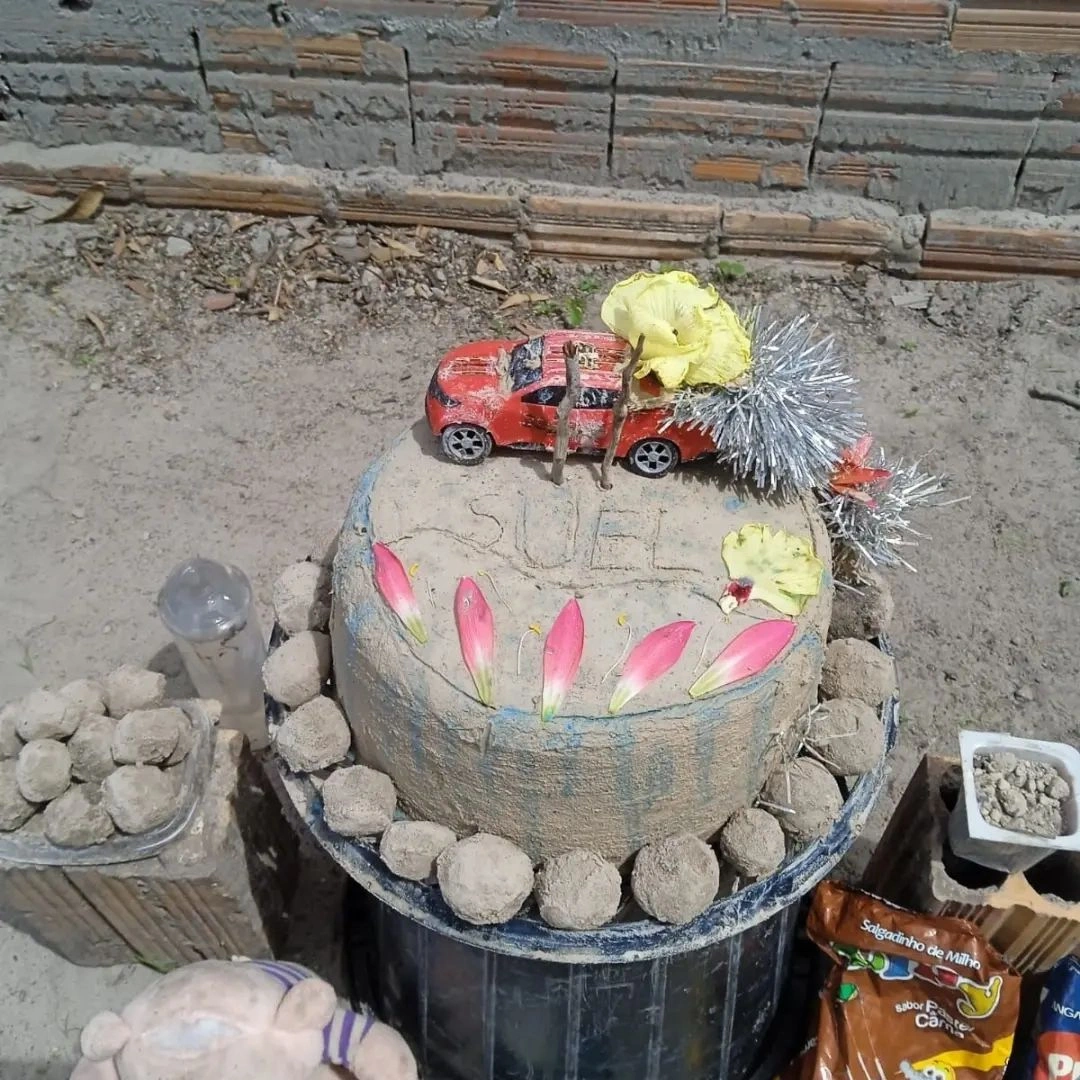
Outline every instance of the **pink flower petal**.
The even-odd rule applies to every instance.
[[[693,621],[676,621],[654,630],[635,646],[628,657],[609,704],[608,711],[613,715],[617,713],[635,696],[653,682],[669,671],[679,660],[696,625]]]
[[[493,613],[482,592],[472,578],[462,578],[459,582],[455,596],[454,611],[463,660],[472,677],[479,699],[485,706],[494,707],[493,683],[494,678],[495,631]]]
[[[541,710],[541,721],[551,720],[562,705],[579,669],[584,647],[584,623],[579,604],[575,598],[571,598],[564,606],[555,620],[545,640],[543,666],[543,688]]]
[[[372,545],[374,564],[373,581],[383,599],[417,641],[422,644],[428,640],[426,630],[421,617],[419,607],[405,568],[398,557],[384,544],[377,542]]]
[[[700,698],[713,693],[722,688],[763,671],[789,644],[796,631],[795,622],[777,619],[758,622],[739,633],[720,653],[714,662],[695,682],[688,690],[692,698]]]

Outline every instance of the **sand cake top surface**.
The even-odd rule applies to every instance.
[[[830,585],[828,544],[822,520],[808,501],[768,502],[744,487],[729,484],[715,465],[684,466],[660,480],[643,478],[617,464],[611,491],[599,488],[599,459],[571,456],[561,488],[549,480],[550,456],[499,451],[478,467],[457,466],[441,457],[431,433],[421,424],[408,431],[370,471],[354,499],[344,531],[335,587],[345,606],[363,604],[372,598],[370,557],[357,558],[373,540],[388,544],[413,574],[412,581],[429,634],[427,645],[414,645],[379,599],[374,602],[379,615],[358,640],[395,633],[401,642],[394,655],[410,650],[433,676],[474,697],[471,679],[462,661],[453,612],[454,594],[460,577],[472,576],[492,607],[496,626],[496,705],[534,712],[539,703],[544,636],[568,597],[577,595],[585,621],[585,649],[580,671],[561,715],[604,716],[627,648],[655,628],[675,620],[692,619],[697,625],[679,664],[622,710],[628,714],[688,701],[687,688],[727,642],[757,618],[781,617],[772,609],[754,600],[729,617],[717,605],[728,578],[720,550],[724,535],[749,523],[764,523],[809,539],[826,568],[822,592],[799,617],[796,643],[807,628],[824,633]]]

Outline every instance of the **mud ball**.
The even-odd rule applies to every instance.
[[[744,808],[735,812],[723,827],[719,837],[719,848],[722,859],[741,877],[755,880],[772,874],[783,863],[786,853],[786,843],[784,831],[775,817],[766,810],[758,808]]]
[[[113,772],[102,785],[104,807],[118,830],[128,834],[144,833],[167,821],[177,809],[177,791],[172,778],[162,770],[150,765],[125,765]]]
[[[16,776],[19,788],[24,798],[31,802],[40,803],[47,802],[60,796],[70,786],[72,765],[70,753],[64,744],[50,739],[37,739],[25,744],[16,761]]]
[[[300,562],[288,567],[273,584],[272,602],[276,620],[283,630],[290,635],[306,630],[322,630],[326,628],[330,613],[330,576],[326,568],[319,562]]]
[[[342,761],[348,753],[351,743],[351,733],[343,713],[333,700],[325,696],[318,696],[302,705],[287,717],[278,730],[275,739],[275,748],[292,771],[302,773],[313,772]]]
[[[885,750],[885,729],[876,710],[864,702],[850,699],[836,699],[822,703],[812,715],[807,746],[833,775],[843,777],[860,775],[875,769]]]
[[[6,832],[17,829],[30,819],[37,809],[36,805],[24,797],[19,787],[16,774],[17,764],[13,758],[0,761],[0,831]]]
[[[95,785],[80,784],[74,786],[46,807],[43,815],[44,833],[47,839],[56,846],[70,848],[81,848],[103,843],[114,834],[114,824],[104,807],[101,789]]]
[[[92,679],[78,679],[67,684],[58,691],[58,695],[70,704],[86,712],[93,714],[102,714],[106,712],[105,692],[104,687],[99,681]]]
[[[118,721],[103,715],[86,715],[79,728],[67,743],[72,762],[72,773],[76,780],[87,782],[101,782],[118,767],[112,756],[112,743]]]
[[[315,631],[302,631],[286,641],[268,657],[263,666],[263,675],[265,687],[270,696],[288,708],[296,708],[318,695],[330,672],[331,660],[330,638],[327,634]]]
[[[175,749],[183,727],[189,726],[185,714],[176,706],[154,709],[139,709],[131,711],[117,722],[112,744],[112,755],[117,764],[160,764],[168,760]]]
[[[321,791],[325,820],[328,827],[340,835],[351,837],[380,835],[392,821],[396,806],[396,792],[391,778],[385,774],[361,765],[336,769],[325,781]]]
[[[820,684],[821,695],[826,699],[856,699],[876,708],[896,692],[896,677],[893,659],[868,642],[851,638],[834,640],[826,648]]]
[[[891,624],[895,608],[893,596],[887,579],[877,570],[870,568],[859,571],[859,580],[850,583],[852,587],[843,587],[835,589],[829,631],[830,639],[854,638],[868,640],[887,632]]]
[[[310,561],[328,568],[332,567],[338,549],[340,538],[340,526],[336,526],[326,530],[315,539],[309,552],[308,557]]]
[[[39,690],[31,693],[17,704],[17,730],[20,737],[27,742],[40,739],[65,739],[71,736],[78,727],[82,714],[80,709],[72,705],[59,695],[49,691]]]
[[[446,826],[434,822],[402,820],[392,822],[383,833],[380,843],[380,855],[389,870],[397,876],[410,880],[422,881],[435,877],[437,859],[448,847],[457,842],[457,835]]]
[[[541,917],[550,925],[560,929],[583,930],[598,928],[614,918],[621,902],[622,882],[617,868],[593,852],[579,848],[547,860],[536,877],[535,891]]]
[[[493,835],[480,833],[460,841],[445,850],[437,859],[437,876],[443,899],[460,919],[476,925],[491,925],[505,922],[516,916],[533,889],[534,879],[532,863],[528,855],[508,840]]]
[[[16,702],[0,708],[0,760],[17,757],[23,746],[23,742],[17,732],[18,708]]]
[[[129,665],[123,665],[105,676],[103,683],[105,694],[105,705],[110,716],[119,718],[134,710],[156,708],[164,702],[166,687],[166,678],[163,673],[155,672]]]
[[[826,835],[842,809],[843,799],[835,777],[822,765],[810,758],[800,758],[774,772],[767,781],[762,793],[763,800],[781,809],[776,810],[777,820],[788,837],[797,844],[805,844]]]
[[[705,842],[692,835],[684,834],[650,844],[640,850],[635,860],[631,881],[633,894],[639,905],[648,914],[664,923],[679,924],[689,922],[700,914],[714,901],[719,885],[719,865],[715,854]]]

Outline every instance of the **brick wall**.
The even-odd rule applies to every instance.
[[[113,142],[224,154],[264,155],[284,163],[334,170],[389,169],[418,178],[446,173],[745,198],[762,193],[832,193],[881,201],[906,214],[969,207],[1065,214],[1080,210],[1080,2],[1070,0],[257,0],[39,0],[0,0],[0,142],[56,146]]]

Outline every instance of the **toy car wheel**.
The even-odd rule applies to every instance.
[[[668,440],[656,438],[642,440],[632,446],[627,459],[631,469],[640,475],[651,478],[657,478],[668,474],[679,464],[680,456],[677,446]]]
[[[483,461],[491,452],[493,445],[492,437],[486,430],[474,425],[461,424],[448,426],[443,432],[441,438],[442,449],[447,458],[458,464],[467,465],[476,465]]]

